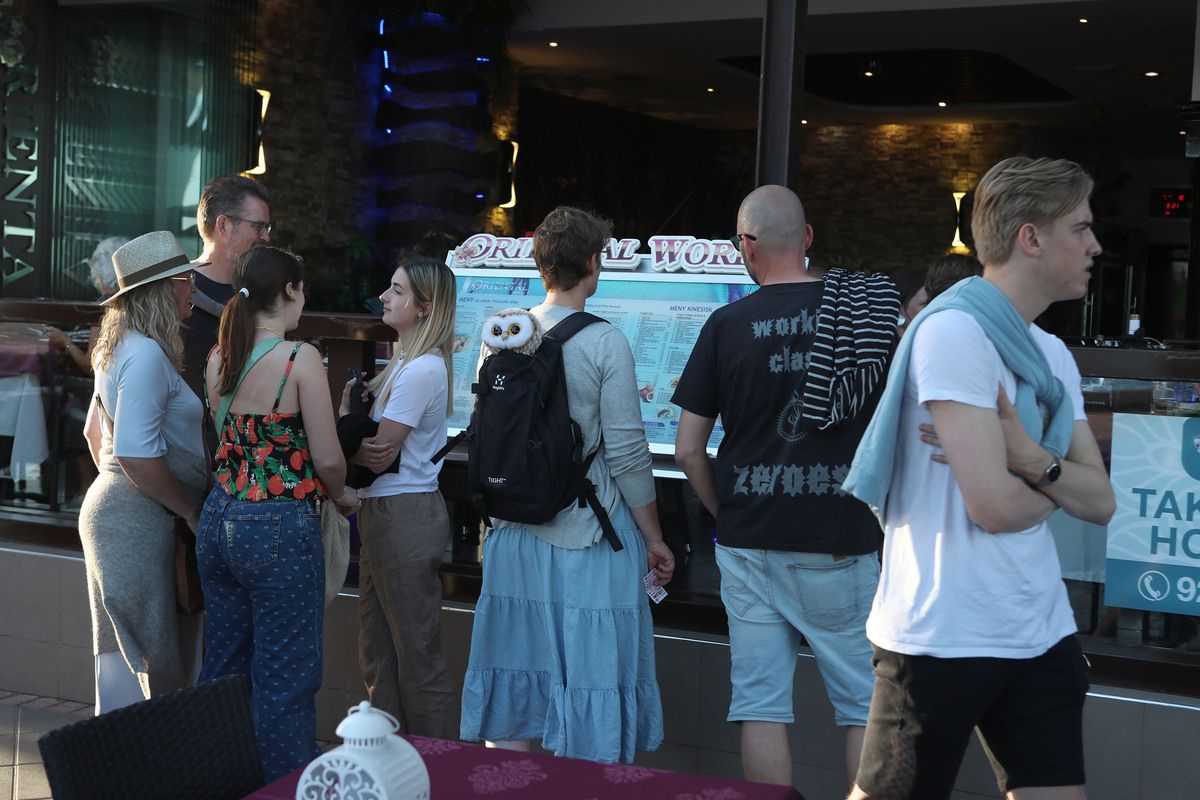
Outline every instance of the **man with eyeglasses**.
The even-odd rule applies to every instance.
[[[792,759],[786,726],[794,721],[793,682],[802,637],[814,653],[839,726],[844,727],[848,776],[855,776],[872,691],[871,650],[864,628],[879,575],[880,526],[867,505],[841,492],[840,484],[868,421],[895,334],[898,295],[890,282],[879,294],[840,270],[823,270],[805,258],[814,236],[799,198],[787,187],[770,185],[754,190],[740,205],[735,238],[747,271],[760,289],[713,312],[703,328],[671,400],[682,408],[676,439],[676,459],[716,524],[716,554],[730,634],[732,695],[728,720],[740,723],[743,770],[748,780],[785,785],[792,783]],[[841,418],[823,427],[805,414],[818,364],[825,309],[855,313],[866,306],[878,310],[885,322],[873,382],[859,385],[860,397],[849,403],[852,379],[837,384]],[[836,361],[829,361],[841,381],[843,360],[868,354],[857,338],[849,355],[839,330]],[[723,420],[724,438],[714,462],[705,450],[718,415]],[[827,408],[832,381],[824,383]]]
[[[269,242],[271,229],[268,190],[257,181],[237,175],[215,177],[204,187],[197,208],[197,224],[204,247],[198,262],[210,262],[194,271],[193,313],[181,324],[185,349],[183,375],[186,383],[201,397],[206,357],[216,343],[220,317],[226,303],[235,292],[232,283],[234,269],[240,258],[253,247]],[[217,437],[210,415],[205,414],[203,429],[205,447],[210,456],[216,451]]]
[[[197,394],[201,396],[205,358],[216,342],[220,313],[234,291],[232,284],[234,267],[240,258],[255,245],[269,242],[271,229],[268,189],[255,180],[237,175],[215,177],[204,188],[197,207],[197,224],[204,246],[198,262],[211,262],[196,269],[192,316],[182,324],[185,347],[184,380]]]

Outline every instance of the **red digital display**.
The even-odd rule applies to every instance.
[[[1158,218],[1177,218],[1181,219],[1190,218],[1192,214],[1192,192],[1187,189],[1152,189],[1150,200],[1150,216]]]

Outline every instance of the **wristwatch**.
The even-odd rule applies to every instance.
[[[1045,469],[1041,478],[1035,485],[1038,487],[1045,487],[1057,481],[1061,475],[1062,468],[1059,458],[1052,454],[1052,461]]]

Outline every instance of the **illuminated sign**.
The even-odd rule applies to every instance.
[[[652,237],[646,242],[650,252],[640,252],[641,241],[633,238],[611,239],[601,254],[602,267],[609,271],[738,275],[745,275],[741,254],[729,239],[711,240],[681,235]],[[532,237],[517,238],[480,233],[470,237],[448,255],[447,264],[455,268],[495,267],[500,268],[534,268]]]
[[[1150,203],[1150,217],[1155,218],[1171,218],[1186,219],[1192,216],[1192,192],[1187,189],[1158,188],[1151,190]]]

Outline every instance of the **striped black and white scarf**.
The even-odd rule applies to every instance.
[[[886,378],[890,355],[896,340],[900,305],[899,292],[889,276],[880,273],[865,275],[834,268],[826,273],[809,368],[804,385],[802,417],[820,430],[825,430],[853,418],[862,408],[878,384]]]

